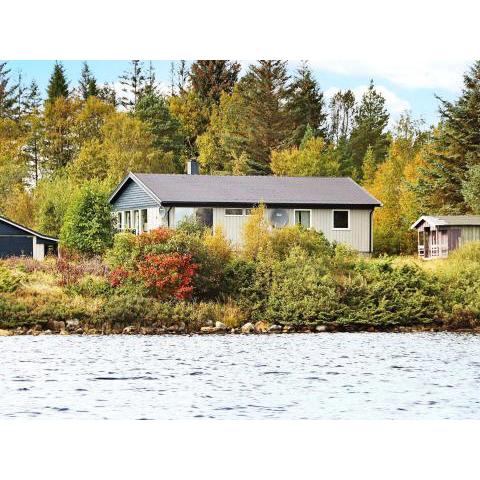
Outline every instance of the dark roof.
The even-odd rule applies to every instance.
[[[129,174],[112,195],[110,201],[114,198],[129,178],[140,182],[151,195],[165,205],[194,204],[257,204],[262,202],[268,205],[294,206],[299,205],[340,205],[373,207],[380,206],[381,203],[351,179],[347,177],[292,177],[270,176],[225,176],[135,173]]]
[[[480,216],[472,215],[451,215],[447,216],[422,216],[411,226],[412,230],[420,226],[422,222],[424,222],[435,227],[440,226],[480,226]]]
[[[0,217],[0,222],[4,222],[15,227],[24,231],[31,234],[32,235],[43,239],[48,240],[55,242],[58,242],[58,239],[41,234],[40,233],[28,228],[4,217]]]

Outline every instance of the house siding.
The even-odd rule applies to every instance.
[[[121,211],[137,209],[143,209],[158,206],[158,202],[156,201],[148,194],[136,183],[130,179],[125,185],[122,191],[112,202],[112,206],[115,211]]]
[[[458,227],[456,228],[460,228],[461,232],[459,243],[460,246],[464,245],[467,243],[474,241],[480,241],[480,226],[461,226],[463,227]]]

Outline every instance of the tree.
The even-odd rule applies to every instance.
[[[290,137],[293,130],[293,124],[290,113],[286,107],[288,97],[287,90],[288,77],[286,67],[286,62],[278,60],[261,60],[255,65],[250,65],[248,73],[239,81],[239,91],[244,100],[244,117],[243,128],[237,133],[244,138],[246,152],[248,159],[249,174],[271,174],[270,161],[271,151],[287,146]]]
[[[333,145],[327,145],[324,139],[320,137],[312,137],[306,139],[302,144],[300,148],[296,147],[289,149],[273,151],[271,165],[272,171],[275,175],[298,176],[334,176],[338,175],[340,167]]]
[[[375,159],[378,164],[384,160],[388,147],[389,140],[385,130],[389,120],[389,115],[385,107],[385,98],[375,90],[373,81],[372,79],[367,90],[363,95],[362,99],[354,116],[354,123],[350,138],[349,144],[353,165],[357,170],[361,172],[364,157],[369,146],[372,147]]]
[[[171,114],[166,100],[162,97],[152,92],[144,95],[139,101],[135,108],[135,116],[145,123],[153,137],[153,147],[163,152],[172,152],[176,159],[179,171],[183,171],[183,164],[180,164],[180,158],[184,148],[184,138],[182,134],[180,121]]]
[[[479,215],[480,213],[480,164],[471,166],[467,172],[466,178],[463,182],[462,187],[462,194],[465,200],[466,204],[469,208],[474,214]]]
[[[158,87],[156,79],[155,69],[152,62],[150,60],[147,74],[145,80],[144,95],[156,95],[157,93]]]
[[[223,60],[197,60],[192,64],[190,72],[190,77],[192,88],[202,100],[209,104],[213,103],[218,104],[222,92],[231,93],[237,81],[240,70],[240,63]]]
[[[116,108],[119,104],[119,100],[117,97],[117,93],[113,85],[108,85],[110,84],[106,83],[98,89],[98,95],[97,93],[98,98]]]
[[[13,118],[15,115],[16,100],[17,96],[18,84],[12,84],[9,74],[10,74],[11,70],[7,68],[7,62],[0,62],[0,118]]]
[[[476,165],[480,164],[480,61],[477,61],[464,76],[464,86],[460,96],[454,103],[439,99],[441,103],[440,109],[441,121],[434,134],[434,147],[430,150],[418,187],[418,196],[423,199],[425,205],[431,213],[460,214],[469,212],[471,207],[462,192],[465,184],[469,179],[470,169]]]
[[[293,135],[293,142],[298,146],[304,136],[307,128],[309,125],[313,131],[313,135],[326,137],[326,116],[323,95],[316,80],[314,78],[311,70],[306,62],[303,62],[298,69],[295,77],[288,90],[288,107],[293,118],[295,129]]]
[[[58,97],[68,98],[69,94],[68,83],[63,66],[60,62],[56,62],[54,66],[53,72],[50,78],[47,90],[47,101],[51,103],[55,101]]]
[[[365,154],[362,167],[362,171],[363,185],[368,188],[373,183],[377,167],[377,165],[374,154],[373,147],[369,146]]]
[[[355,111],[355,96],[351,90],[341,91],[340,89],[332,98],[330,102],[330,140],[336,144],[347,141],[350,135],[352,127],[353,118]]]
[[[113,244],[113,220],[111,206],[108,201],[109,191],[101,184],[95,181],[91,181],[83,186],[73,198],[67,209],[62,227],[60,233],[60,244],[70,249],[89,256],[102,254]]]
[[[188,90],[177,96],[170,97],[169,102],[169,109],[173,118],[180,122],[181,128],[181,132],[185,140],[186,154],[189,157],[196,157],[198,152],[196,145],[196,138],[203,133],[208,126],[209,118],[209,112],[208,107],[193,90]]]
[[[98,96],[99,92],[96,79],[92,74],[88,65],[86,61],[82,64],[81,77],[79,83],[79,90],[81,97],[85,100],[92,96]]]
[[[46,103],[44,114],[44,126],[45,130],[41,147],[41,153],[45,158],[45,167],[52,173],[61,168],[66,166],[75,156],[78,150],[77,137],[75,131],[75,126],[77,114],[82,107],[82,103],[77,99],[60,96]]]
[[[135,107],[145,88],[145,77],[143,71],[143,64],[138,60],[132,60],[130,63],[130,69],[126,70],[120,77],[120,81],[124,95],[120,98],[120,103],[125,109],[130,109]]]

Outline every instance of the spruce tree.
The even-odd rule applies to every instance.
[[[130,69],[126,70],[120,77],[120,82],[122,86],[123,95],[120,100],[120,104],[125,108],[129,110],[135,107],[145,89],[145,77],[143,71],[143,63],[138,60],[132,60],[130,63]]]
[[[373,149],[370,145],[365,154],[363,161],[362,169],[363,185],[367,187],[373,184],[374,179],[377,167]]]
[[[212,103],[219,104],[221,92],[232,93],[234,85],[236,84],[240,70],[240,63],[223,60],[197,60],[192,64],[190,72],[190,77],[192,88],[199,96],[203,100],[208,103]]]
[[[330,101],[330,130],[329,139],[336,144],[347,141],[350,135],[355,111],[355,98],[354,93],[350,90],[342,91],[337,91]]]
[[[314,136],[319,136],[326,137],[326,116],[323,95],[316,80],[314,78],[311,70],[306,62],[302,62],[293,81],[288,90],[288,108],[291,113],[295,128],[292,139],[294,144],[298,145],[301,141],[308,125],[312,128]]]
[[[64,67],[60,62],[56,62],[54,68],[53,72],[50,78],[49,83],[47,90],[47,101],[52,102],[59,97],[67,98],[69,96],[68,83],[65,74]]]
[[[98,96],[99,92],[99,89],[97,85],[97,82],[90,69],[86,61],[82,64],[81,77],[79,83],[79,92],[81,96],[85,100],[91,96]]]
[[[0,62],[0,118],[11,118],[15,117],[17,99],[18,85],[11,82],[10,74],[11,70],[7,66],[7,62]]]
[[[372,79],[368,88],[364,94],[354,116],[354,123],[349,144],[353,165],[358,171],[361,171],[364,157],[369,146],[372,147],[377,164],[384,160],[388,149],[389,141],[386,129],[389,119],[389,115],[385,107],[385,98],[376,90]]]
[[[434,213],[458,214],[471,211],[471,201],[466,202],[461,188],[469,179],[473,167],[480,164],[480,61],[476,61],[469,71],[464,76],[464,86],[460,96],[454,103],[439,99],[441,103],[440,108],[441,121],[439,127],[434,135],[434,147],[430,151],[426,161],[427,165],[422,171],[422,177],[417,187],[418,195],[424,206],[424,210]]]
[[[245,108],[243,114],[244,118],[242,122],[245,128],[237,133],[244,138],[246,154],[248,161],[249,173],[256,174],[271,174],[270,161],[271,151],[286,146],[289,142],[294,127],[290,113],[286,108],[288,75],[286,62],[278,60],[261,60],[255,65],[251,65],[248,72],[239,83],[239,89],[244,100]]]

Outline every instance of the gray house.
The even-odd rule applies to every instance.
[[[463,245],[472,241],[480,241],[480,216],[466,215],[457,215],[453,216],[421,216],[410,228],[418,231],[418,253],[420,257],[425,259],[444,258],[448,256],[449,252]]]
[[[34,259],[43,260],[46,254],[58,254],[58,240],[54,238],[41,234],[37,232],[3,217],[0,217],[0,258],[5,258],[15,256],[20,256],[33,257]]]
[[[349,245],[362,253],[372,253],[372,215],[374,209],[382,204],[351,179],[343,177],[289,177],[267,176],[214,176],[192,174],[198,171],[193,161],[189,166],[189,175],[129,173],[111,195],[110,200],[116,215],[118,229],[140,233],[160,227],[174,227],[185,218],[193,216],[206,225],[212,227],[221,226],[225,236],[235,245],[241,244],[243,227],[247,220],[252,208],[263,202],[266,207],[267,219],[272,228],[281,228],[288,225],[301,224],[307,228],[312,228],[324,233],[327,239]]]

